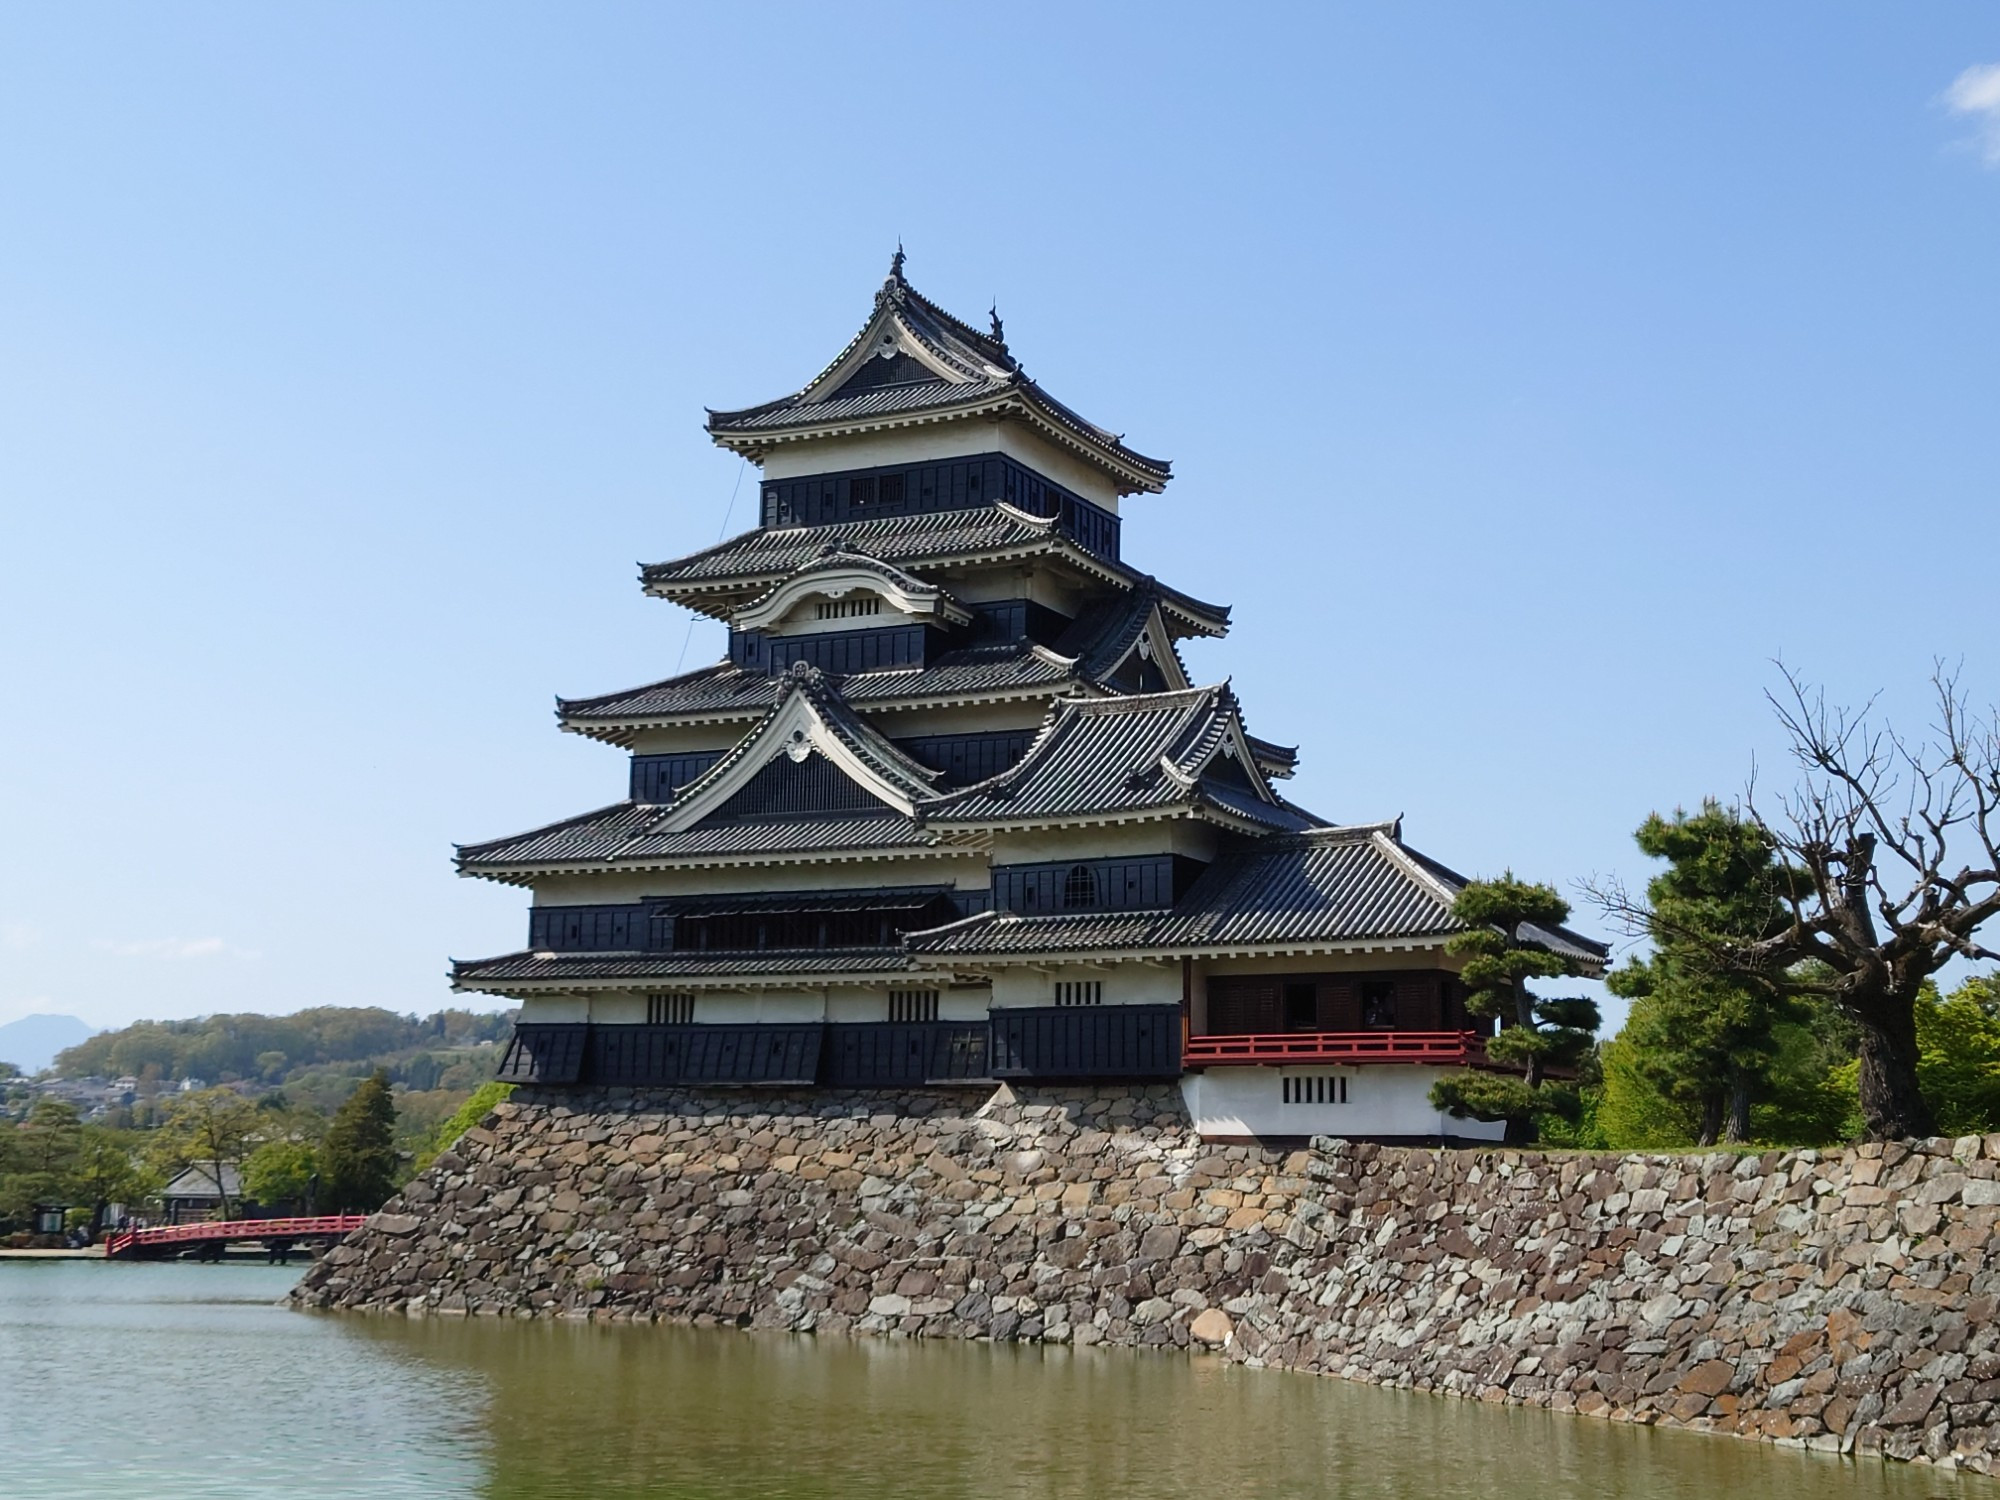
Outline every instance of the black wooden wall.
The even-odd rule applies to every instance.
[[[1173,905],[1205,868],[1204,863],[1182,856],[1164,854],[1095,860],[1043,862],[994,866],[990,874],[994,908],[1020,913],[1162,909]]]
[[[925,665],[934,651],[943,649],[944,634],[919,623],[842,631],[779,636],[756,631],[730,631],[729,659],[746,672],[777,676],[801,660],[833,676]]]
[[[1037,732],[1031,729],[916,737],[895,740],[898,747],[918,762],[944,773],[943,787],[958,787],[991,777],[1013,765],[1022,757]]]
[[[1120,518],[1011,459],[993,454],[935,463],[885,466],[765,482],[761,494],[761,524],[767,528],[834,524],[873,516],[928,513],[1003,502],[1032,514],[1059,518],[1065,531],[1092,554],[1114,561],[1119,557]]]
[[[722,756],[722,750],[676,754],[634,755],[631,761],[629,795],[632,801],[646,803],[666,803],[681,788],[696,780]]]
[[[1181,1071],[1181,1017],[1177,1006],[1109,1006],[1092,1008],[995,1009],[981,1022],[636,1025],[518,1024],[498,1076],[514,1082],[583,1086],[770,1085],[845,1087],[914,1086],[1006,1078],[1057,1081],[1174,1079]]]

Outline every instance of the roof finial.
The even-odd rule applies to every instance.
[[[906,259],[906,255],[901,241],[899,237],[896,249],[892,258],[889,279],[898,283],[902,283],[904,279],[903,269]]]
[[[989,315],[991,320],[991,336],[994,342],[1005,347],[1004,323],[997,311],[997,297],[991,306]]]

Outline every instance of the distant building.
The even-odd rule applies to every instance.
[[[1298,753],[1250,733],[1232,687],[1189,680],[1177,643],[1227,633],[1230,610],[1173,588],[1125,560],[1121,502],[1163,489],[1171,470],[1056,400],[1020,366],[996,316],[986,331],[953,317],[906,282],[900,251],[859,332],[803,390],[756,408],[709,414],[712,441],[759,466],[757,529],[641,573],[645,591],[728,625],[727,657],[666,681],[557,705],[561,727],[630,752],[623,800],[538,830],[459,848],[460,872],[534,891],[523,950],[454,966],[456,988],[517,998],[523,1009],[500,1076],[546,1086],[960,1087],[986,1081],[1178,1083],[1198,1129],[1209,1137],[1499,1138],[1504,1127],[1449,1120],[1428,1104],[1429,1087],[1449,1070],[1492,1067],[1448,943],[1463,877],[1404,842],[1399,820],[1334,826],[1281,794]],[[1224,513],[1207,518],[1214,546],[1258,550],[1287,545]],[[1287,641],[1301,692],[1316,692],[1322,640]],[[1593,971],[1606,950],[1553,928],[1534,937]],[[1321,559],[1328,589],[1369,559]]]
[[[207,1161],[193,1163],[174,1178],[161,1193],[168,1223],[179,1223],[206,1219],[221,1210],[225,1194],[233,1211],[240,1211],[243,1203],[241,1177],[238,1169],[230,1164]]]

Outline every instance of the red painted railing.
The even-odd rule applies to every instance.
[[[367,1222],[364,1214],[322,1216],[212,1222],[197,1222],[127,1231],[115,1231],[105,1237],[105,1252],[108,1259],[164,1246],[221,1241],[343,1237]]]
[[[1309,1032],[1192,1036],[1184,1044],[1184,1064],[1190,1068],[1217,1065],[1353,1064],[1397,1063],[1454,1066],[1486,1066],[1485,1039],[1474,1032],[1380,1031],[1376,1032]]]

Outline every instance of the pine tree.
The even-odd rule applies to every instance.
[[[1651,814],[1634,835],[1641,850],[1669,866],[1647,884],[1652,956],[1631,960],[1607,979],[1609,989],[1636,1002],[1621,1038],[1628,1043],[1635,1067],[1661,1094],[1691,1110],[1701,1145],[1749,1139],[1751,1106],[1765,1093],[1781,1052],[1780,1025],[1802,1018],[1802,1007],[1773,986],[1754,984],[1719,967],[1710,955],[1718,942],[1750,943],[1769,935],[1785,918],[1778,853],[1767,830],[1709,799],[1692,815],[1678,808],[1670,819]]]
[[[1522,1069],[1519,1075],[1473,1073],[1443,1078],[1430,1091],[1432,1105],[1454,1117],[1506,1122],[1508,1144],[1532,1144],[1539,1115],[1574,1116],[1579,1100],[1574,1085],[1550,1079],[1550,1070],[1571,1070],[1590,1048],[1599,1019],[1598,1006],[1587,998],[1539,1000],[1528,988],[1529,979],[1574,976],[1584,972],[1579,961],[1551,949],[1537,934],[1565,922],[1571,909],[1551,886],[1517,880],[1510,871],[1495,880],[1470,882],[1459,892],[1452,913],[1470,927],[1447,942],[1448,951],[1465,959],[1460,976],[1470,990],[1465,1006],[1473,1014],[1502,1021],[1502,1030],[1486,1046],[1490,1059]]]
[[[333,1212],[374,1212],[394,1193],[397,1173],[397,1158],[394,1146],[395,1109],[387,1071],[379,1069],[362,1082],[336,1113],[319,1154],[322,1179],[321,1200]]]

